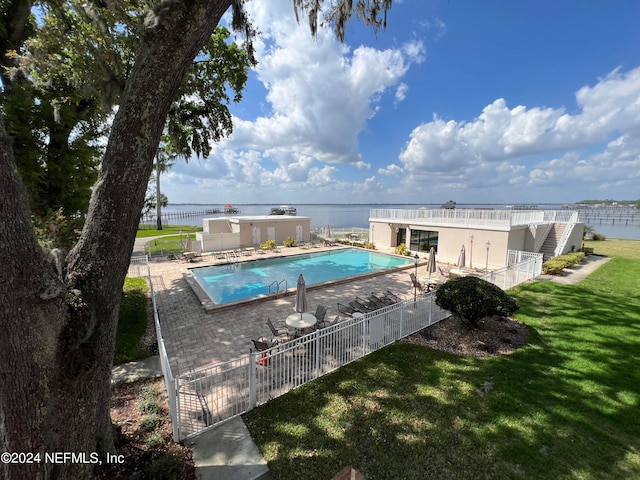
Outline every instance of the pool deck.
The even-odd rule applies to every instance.
[[[161,328],[172,370],[174,376],[214,364],[231,360],[249,352],[252,346],[251,340],[263,336],[270,339],[272,336],[265,322],[270,317],[277,327],[284,323],[284,319],[294,311],[295,298],[294,289],[290,289],[288,294],[256,302],[246,303],[223,309],[207,311],[188,283],[185,277],[189,269],[198,266],[216,265],[227,263],[205,253],[201,258],[192,263],[173,261],[151,262],[151,275],[155,292]],[[413,297],[413,290],[409,276],[413,269],[406,269],[364,278],[356,278],[349,281],[309,288],[307,292],[309,312],[313,313],[320,303],[328,308],[326,318],[333,318],[338,315],[337,302],[353,300],[357,296],[369,296],[373,291],[389,290],[406,298]],[[308,249],[294,247],[281,249],[278,253],[255,254],[249,257],[243,257],[242,261],[336,249],[341,247],[316,247]],[[417,275],[423,275],[426,270],[426,259],[421,259]],[[381,253],[392,253],[382,250]]]

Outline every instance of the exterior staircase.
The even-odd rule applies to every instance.
[[[557,223],[553,223],[546,238],[539,251],[539,252],[543,254],[543,262],[555,256],[555,250],[559,243],[564,231],[566,227],[565,223]]]

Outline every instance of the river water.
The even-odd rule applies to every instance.
[[[441,204],[296,204],[297,214],[301,216],[311,217],[311,227],[352,228],[368,228],[369,213],[371,209],[395,208],[399,209],[440,208]],[[595,232],[604,234],[608,238],[640,239],[640,211],[636,216],[613,214],[603,211],[601,215],[594,215],[594,210],[590,208],[589,212],[580,212],[580,220],[588,219],[587,223],[593,227]],[[221,209],[223,205],[183,204],[163,207],[163,224],[168,225],[172,224],[201,226],[204,218],[224,216],[222,215],[203,215],[175,216],[181,212],[200,212],[211,209]],[[239,215],[266,215],[274,205],[260,204],[234,204],[240,211]],[[506,205],[498,204],[456,204],[457,208],[505,209]],[[537,204],[538,209],[551,210],[562,209],[563,205],[555,204]],[[156,224],[154,220],[148,223]]]

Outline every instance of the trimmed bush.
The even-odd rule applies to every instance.
[[[287,237],[283,242],[283,245],[286,247],[293,247],[297,246],[297,242],[295,238],[291,237]]]
[[[549,275],[562,275],[563,269],[567,266],[566,262],[559,258],[555,257],[543,263],[542,268],[542,273]]]
[[[585,257],[585,252],[573,252],[567,254],[561,255],[553,258],[543,263],[542,270],[543,274],[558,275],[562,274],[562,270],[580,263]]]
[[[497,286],[485,280],[472,276],[468,276],[448,280],[436,291],[436,304],[440,307],[455,313],[465,322],[475,327],[482,318],[493,315],[508,316],[518,310],[519,306],[516,300]]]
[[[259,248],[266,250],[271,250],[276,248],[277,246],[275,240],[269,240],[259,246],[261,247]]]

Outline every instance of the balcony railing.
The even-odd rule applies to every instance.
[[[577,218],[577,212],[565,210],[546,210],[524,211],[498,210],[451,209],[370,209],[370,221],[398,223],[421,223],[455,225],[471,227],[485,226],[500,227],[506,227],[553,222],[567,222]]]

